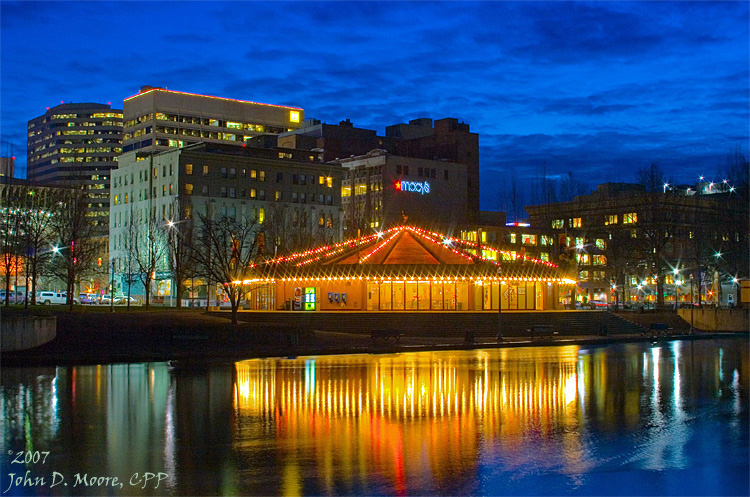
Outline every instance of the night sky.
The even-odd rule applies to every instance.
[[[349,117],[356,126],[384,132],[385,126],[420,117],[456,117],[480,135],[481,207],[488,210],[505,206],[502,196],[514,176],[528,199],[531,182],[543,173],[555,178],[570,172],[591,187],[606,181],[635,181],[635,171],[655,161],[674,182],[694,183],[701,174],[717,179],[726,157],[739,147],[746,156],[750,139],[749,2],[604,2],[582,3],[549,2],[417,3],[381,2],[272,3],[258,2],[1,2],[1,155],[16,155],[17,176],[25,177],[26,122],[61,102],[110,102],[117,108],[143,85],[165,86],[175,90],[302,107],[308,116],[333,124]]]

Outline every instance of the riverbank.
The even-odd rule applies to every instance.
[[[6,367],[165,361],[174,360],[207,362],[230,361],[261,357],[364,353],[388,353],[412,351],[557,345],[564,344],[594,345],[618,342],[653,341],[649,333],[622,332],[599,335],[600,330],[592,328],[592,334],[563,334],[533,338],[520,332],[508,333],[499,344],[492,330],[476,335],[473,342],[467,343],[465,334],[454,329],[436,328],[429,333],[404,333],[398,342],[393,339],[372,341],[369,332],[359,329],[348,332],[316,329],[289,324],[288,314],[278,313],[273,320],[266,314],[262,320],[246,314],[238,326],[232,327],[227,313],[206,313],[198,310],[156,309],[118,310],[115,314],[102,309],[87,309],[80,310],[52,310],[58,321],[57,337],[51,342],[33,349],[2,354],[2,365]],[[684,339],[707,339],[737,335],[737,333],[689,333],[689,329],[675,326],[663,340]],[[356,328],[357,318],[351,315],[352,328]],[[664,319],[654,315],[655,320]]]

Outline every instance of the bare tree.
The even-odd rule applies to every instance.
[[[39,276],[44,272],[45,266],[49,259],[49,246],[52,235],[51,227],[52,223],[51,216],[55,215],[48,207],[47,203],[42,199],[43,195],[38,191],[30,190],[26,213],[24,217],[24,233],[23,242],[25,247],[26,263],[26,292],[31,298],[31,305],[36,304],[36,293]],[[29,281],[33,286],[29,293]]]
[[[635,231],[634,245],[647,274],[656,278],[657,306],[664,306],[664,280],[666,265],[666,252],[676,235],[678,214],[681,210],[676,196],[664,190],[664,178],[660,168],[653,162],[649,167],[637,171],[637,177],[646,190],[638,197],[636,212],[624,215],[635,215],[633,219],[623,219],[623,222],[629,221]]]
[[[197,213],[200,223],[196,235],[196,248],[194,252],[194,257],[210,281],[215,281],[223,285],[223,289],[231,305],[231,318],[233,327],[237,325],[237,311],[242,297],[247,291],[247,285],[242,282],[247,279],[248,270],[254,262],[258,251],[259,231],[255,219],[242,218],[238,220],[223,216],[215,220],[207,208],[207,214]]]
[[[51,218],[50,225],[57,237],[57,243],[49,266],[52,273],[66,283],[67,303],[72,308],[76,285],[82,274],[93,269],[98,256],[102,253],[102,240],[94,240],[94,228],[87,213],[89,198],[84,186],[58,190],[56,212]]]
[[[22,192],[16,188],[8,187],[2,189],[0,213],[0,248],[2,255],[1,263],[5,286],[5,293],[4,306],[10,306],[10,288],[11,276],[18,268],[19,255],[22,249],[24,208],[21,203]]]
[[[132,249],[134,256],[133,260],[140,280],[144,286],[145,296],[145,308],[149,309],[151,293],[151,286],[158,268],[164,263],[164,259],[168,252],[167,244],[164,238],[164,226],[154,218],[150,217],[143,218],[136,214],[135,218],[131,217],[130,227],[135,234]]]
[[[562,180],[560,184],[560,200],[564,202],[574,200],[576,196],[585,195],[588,189],[586,184],[576,179],[572,171],[569,171],[565,177]]]
[[[166,225],[166,232],[168,252],[168,265],[175,283],[175,290],[177,298],[177,308],[182,308],[182,294],[185,289],[185,280],[194,273],[193,254],[193,250],[194,240],[192,219],[180,215],[185,212],[185,207],[178,198],[172,210],[177,213],[177,220],[169,220]]]

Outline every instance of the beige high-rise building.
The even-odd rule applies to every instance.
[[[232,144],[241,146],[249,139],[260,135],[287,132],[298,128],[304,120],[304,109],[295,107],[267,104],[170,90],[156,87],[144,86],[139,93],[124,100],[124,125],[123,152],[137,151],[139,155],[160,152],[201,142]]]

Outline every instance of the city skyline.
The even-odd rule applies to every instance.
[[[164,86],[174,90],[304,108],[306,116],[332,124],[348,118],[357,126],[384,133],[385,126],[421,117],[456,117],[480,135],[481,209],[499,209],[499,192],[506,190],[511,178],[525,186],[544,172],[551,178],[562,178],[570,171],[590,188],[606,181],[635,181],[635,171],[655,161],[673,181],[692,183],[701,175],[718,180],[718,171],[727,156],[738,148],[747,155],[748,131],[748,6],[747,2],[465,3],[305,3],[221,2],[180,4],[124,2],[97,4],[80,2],[48,3],[2,2],[2,141],[0,155],[15,155],[17,176],[26,176],[26,123],[62,101],[109,103],[117,109],[143,85]],[[56,43],[39,42],[46,35]],[[119,29],[108,29],[114,18]]]

